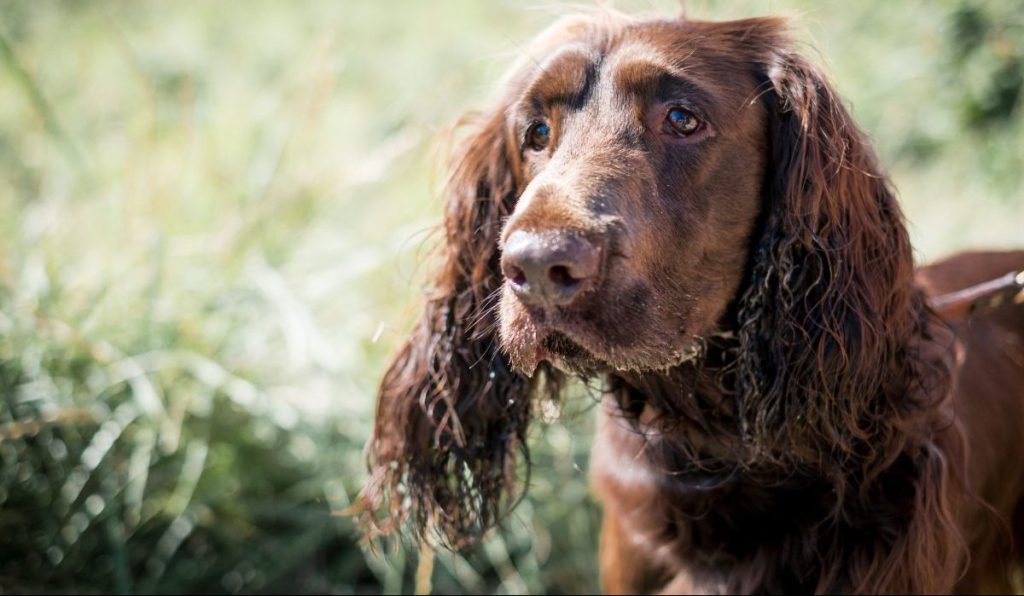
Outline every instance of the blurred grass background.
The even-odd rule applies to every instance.
[[[504,1],[207,2],[4,0],[0,3],[0,589],[4,592],[410,592],[416,555],[399,550],[374,558],[357,545],[352,522],[336,513],[350,504],[364,475],[361,450],[370,430],[374,390],[387,356],[415,314],[432,230],[440,212],[437,137],[463,110],[483,107],[502,71],[530,37],[569,7]],[[813,1],[690,1],[690,16],[715,18],[792,13],[884,158],[901,192],[921,259],[967,247],[1024,245],[1024,4],[1017,0]],[[535,466],[529,497],[491,541],[467,553],[439,553],[432,582],[437,592],[588,593],[596,589],[598,517],[585,481],[592,405],[584,398],[533,430]],[[675,15],[677,2],[620,2],[616,6],[633,13]]]

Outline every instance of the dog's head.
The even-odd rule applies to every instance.
[[[500,237],[503,284],[500,309],[500,344],[517,369],[530,374],[543,360],[573,372],[664,369],[679,363],[695,340],[715,328],[740,286],[750,251],[750,240],[764,205],[765,173],[770,161],[768,115],[763,95],[773,91],[767,75],[766,50],[776,45],[778,33],[770,22],[707,23],[673,20],[584,27],[526,65],[509,86],[502,131],[509,149],[508,162],[519,186],[518,199]]]
[[[738,404],[734,413],[748,441],[787,441],[800,449],[846,440],[861,431],[867,405],[836,397],[872,391],[888,382],[881,361],[901,347],[885,338],[905,336],[892,326],[906,307],[913,259],[900,213],[869,147],[825,79],[794,50],[782,20],[769,18],[717,23],[677,19],[641,21],[605,13],[560,21],[527,48],[490,110],[458,148],[449,184],[441,262],[423,317],[396,356],[382,382],[374,434],[369,446],[372,475],[361,500],[369,528],[386,534],[412,515],[418,529],[432,525],[453,542],[476,536],[499,518],[519,481],[516,465],[536,393],[556,392],[561,372],[653,374],[679,364],[702,337],[729,331],[739,344],[729,373]]]

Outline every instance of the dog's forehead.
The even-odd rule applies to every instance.
[[[728,52],[733,44],[729,39],[703,27],[698,23],[662,20],[629,22],[613,28],[604,23],[587,28],[578,25],[562,34],[549,33],[541,37],[542,42],[527,52],[532,57],[521,65],[513,84],[522,97],[561,99],[581,92],[585,86],[605,82],[620,90],[639,87],[643,81],[661,76],[670,76],[702,83],[712,91],[718,84],[734,88],[739,78],[748,73],[750,64],[737,59],[737,54]]]

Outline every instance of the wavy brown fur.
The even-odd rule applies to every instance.
[[[457,546],[476,538],[500,518],[510,490],[517,482],[517,451],[528,466],[525,433],[531,414],[532,396],[542,391],[557,393],[557,376],[554,372],[531,379],[513,372],[494,341],[494,293],[499,285],[497,237],[501,221],[510,214],[516,193],[499,127],[485,121],[454,158],[444,225],[445,240],[440,263],[422,317],[394,357],[382,381],[369,451],[371,472],[359,510],[371,538],[392,533],[412,518],[409,528],[417,534],[432,525],[441,540]]]
[[[368,447],[371,475],[361,497],[362,520],[372,538],[407,528],[419,537],[432,528],[447,545],[466,545],[500,520],[522,490],[528,458],[524,436],[537,395],[557,396],[562,370],[605,379],[607,390],[592,466],[596,488],[605,507],[601,565],[605,589],[614,592],[945,592],[955,589],[1007,589],[1020,552],[1007,545],[1024,478],[995,458],[1024,425],[1024,319],[1017,310],[961,326],[944,323],[926,306],[926,293],[968,285],[973,276],[1024,261],[1024,253],[979,256],[966,267],[939,265],[916,273],[902,212],[872,150],[822,73],[794,51],[781,19],[757,19],[720,23],[681,20],[639,21],[603,13],[561,22],[540,37],[511,77],[499,102],[461,146],[450,179],[441,264],[422,319],[398,352],[382,382],[373,437]],[[607,255],[598,278],[570,304],[540,307],[522,300],[501,277],[502,242],[516,230],[583,236]],[[709,122],[705,133],[685,139],[659,132],[664,99],[690,94]],[[542,152],[523,145],[520,135],[540,116],[552,125],[554,142]],[[985,386],[984,377],[1004,378],[1014,388],[998,394]],[[638,114],[643,127],[622,126]]]

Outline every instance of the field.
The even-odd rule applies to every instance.
[[[572,6],[547,3],[406,0],[161,2],[6,0],[0,3],[0,592],[277,592],[395,593],[413,591],[416,552],[399,548],[376,557],[360,547],[350,518],[337,514],[351,504],[365,475],[362,450],[371,427],[374,390],[389,354],[415,316],[443,197],[444,132],[464,112],[483,108],[502,73],[532,35]],[[902,197],[920,259],[927,260],[967,247],[1024,246],[1024,6],[1016,0],[794,1],[690,1],[687,11],[693,18],[733,18],[761,14],[794,14],[800,37],[828,70],[887,165]],[[548,416],[533,429],[534,468],[529,497],[484,545],[461,554],[439,553],[432,580],[435,592],[590,593],[597,588],[596,547],[599,519],[585,480],[594,401],[580,388],[558,416]],[[680,11],[676,2],[618,2],[630,13],[672,15]]]

